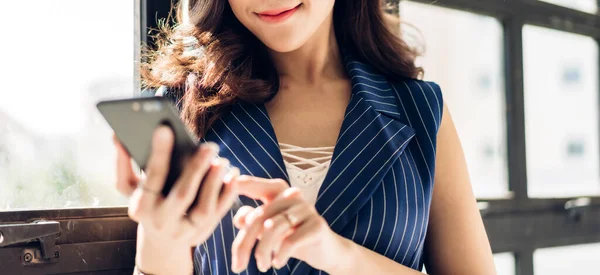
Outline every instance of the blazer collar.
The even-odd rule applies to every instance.
[[[369,65],[358,61],[350,55],[345,55],[343,59],[346,70],[352,82],[352,96],[345,112],[345,116],[334,151],[331,165],[318,194],[316,208],[335,232],[340,233],[372,196],[381,183],[384,176],[416,133],[413,129],[401,122],[405,119],[398,103],[398,98],[387,79]],[[207,134],[205,139],[218,143],[221,147],[221,156],[229,159],[232,165],[239,167],[244,174],[267,178],[282,178],[289,182],[288,176],[274,130],[264,105],[258,105],[242,103],[235,106],[230,113],[217,122]],[[289,266],[298,268],[304,266],[292,259]],[[259,205],[256,201],[242,198],[243,202],[252,205]],[[298,270],[295,274],[306,274]],[[281,271],[289,271],[285,268]]]
[[[380,184],[384,176],[415,134],[415,130],[401,122],[403,118],[398,99],[386,78],[369,65],[358,61],[350,55],[345,55],[344,61],[347,72],[352,82],[352,97],[349,103],[334,152],[332,162],[318,196],[316,206],[320,214],[326,219],[333,230],[339,233],[371,197]]]

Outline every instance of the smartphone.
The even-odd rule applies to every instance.
[[[135,98],[101,101],[95,105],[115,133],[118,139],[141,169],[145,170],[151,152],[153,131],[160,125],[167,125],[173,130],[175,138],[168,175],[162,193],[166,197],[179,177],[185,165],[185,159],[195,153],[200,145],[195,135],[191,133],[180,118],[177,109],[168,98],[160,97],[142,97]],[[192,206],[198,202],[196,200]]]

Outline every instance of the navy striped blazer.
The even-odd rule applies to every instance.
[[[387,79],[368,64],[362,63],[347,55],[344,59],[345,68],[352,81],[352,94],[333,154],[332,163],[318,194],[316,208],[336,233],[410,268],[421,270],[423,265],[423,253],[432,196],[435,165],[436,137],[442,117],[443,101],[439,86],[433,83],[409,79]],[[245,174],[266,178],[281,178],[289,181],[275,133],[264,105],[242,104],[237,105],[210,129],[204,139],[219,144],[221,148],[220,156],[228,159]],[[237,231],[231,222],[235,213],[231,211],[222,220],[210,238],[195,250],[194,260],[196,274],[215,274],[226,275],[235,274],[230,270],[231,260],[231,246]],[[324,274],[297,259],[292,259],[280,270],[271,269],[266,273],[275,275]],[[257,268],[255,260],[252,256],[248,268],[240,274],[262,274]],[[257,207],[256,201],[243,197],[242,203]]]

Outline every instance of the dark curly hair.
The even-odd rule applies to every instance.
[[[278,75],[268,55],[266,47],[235,17],[227,0],[182,0],[177,6],[177,16],[172,24],[162,24],[155,38],[156,46],[145,54],[146,58],[141,67],[142,82],[145,88],[153,88],[166,87],[180,99],[181,113],[182,119],[199,138],[225,113],[237,102],[264,103],[274,96],[279,87]],[[398,29],[399,20],[388,11],[386,1],[374,0],[337,0],[334,5],[334,30],[340,48],[350,52],[361,61],[370,64],[381,73],[391,79],[404,78],[418,78],[424,71],[415,65],[415,60],[418,55],[417,51],[400,38]]]

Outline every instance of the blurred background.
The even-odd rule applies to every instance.
[[[413,45],[423,50],[423,56],[417,61],[425,70],[425,79],[440,84],[457,126],[466,156],[473,185],[494,251],[499,274],[600,274],[600,215],[599,58],[600,18],[597,0],[417,0],[413,1],[392,1],[392,11],[400,15],[402,35]],[[25,1],[0,1],[4,21],[11,25],[3,28],[0,48],[0,222],[29,222],[35,219],[54,219],[62,222],[86,220],[105,225],[122,233],[98,231],[87,237],[71,228],[57,243],[85,243],[100,253],[118,247],[131,248],[131,225],[126,223],[125,201],[113,187],[115,154],[111,139],[112,132],[94,106],[99,99],[133,96],[139,93],[138,72],[140,43],[151,42],[146,30],[169,13],[169,0],[30,0]],[[132,259],[127,258],[90,267],[85,271],[114,269],[124,271]],[[0,265],[21,274],[30,274],[2,258],[16,251],[0,247]],[[81,259],[67,259],[54,271],[66,272]]]

